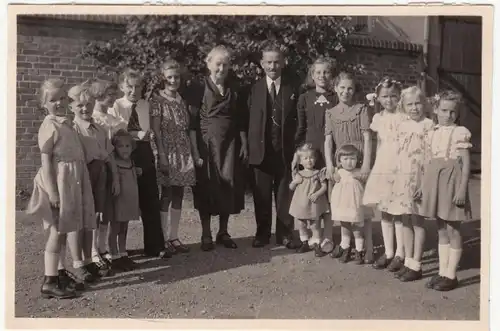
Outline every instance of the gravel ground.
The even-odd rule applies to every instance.
[[[424,285],[428,278],[436,273],[438,268],[434,247],[437,243],[434,222],[429,221],[427,247],[423,263],[424,279],[413,283],[402,284],[386,271],[377,271],[368,266],[357,266],[352,263],[344,265],[328,257],[315,258],[313,253],[297,254],[275,246],[259,249],[250,247],[255,224],[251,198],[247,202],[247,210],[230,220],[230,232],[240,247],[234,251],[219,247],[213,252],[202,252],[199,248],[200,227],[197,215],[192,208],[191,199],[187,196],[182,216],[181,239],[191,246],[191,253],[174,257],[167,261],[134,257],[141,269],[131,272],[118,274],[111,278],[104,279],[75,300],[43,300],[38,296],[43,272],[43,239],[40,223],[21,212],[16,214],[15,317],[185,318],[278,319],[406,319],[429,320],[479,320],[480,270],[480,221],[473,221],[464,225],[464,254],[458,275],[462,285],[454,291],[443,293],[425,289]],[[141,249],[142,232],[141,224],[130,224],[129,249]],[[471,182],[475,219],[479,219],[479,179]],[[376,246],[381,244],[380,225],[377,221],[374,225],[374,238]],[[217,231],[217,222],[213,221],[213,233]],[[335,232],[338,239],[340,230],[337,225]]]

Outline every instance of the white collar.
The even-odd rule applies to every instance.
[[[273,81],[270,77],[266,75],[266,80],[268,88],[269,90],[270,88],[272,83],[274,82],[276,89],[277,93],[281,84],[281,76],[275,80]]]

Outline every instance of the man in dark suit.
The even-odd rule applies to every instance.
[[[285,246],[290,249],[296,249],[298,244],[292,237],[294,226],[294,220],[289,214],[291,195],[288,185],[291,179],[291,164],[296,147],[297,115],[296,108],[297,92],[291,82],[281,75],[285,62],[284,55],[277,46],[270,45],[262,50],[261,65],[267,75],[254,84],[248,99],[249,115],[248,137],[249,151],[249,164],[253,167],[254,183],[253,194],[257,227],[255,238],[253,242],[253,247],[262,247],[270,243],[272,220],[272,201],[274,192],[276,208],[276,244]]]

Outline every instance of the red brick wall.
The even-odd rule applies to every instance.
[[[96,69],[93,61],[84,61],[78,58],[79,52],[88,41],[105,40],[121,35],[121,28],[113,25],[106,25],[94,22],[88,23],[69,21],[31,20],[18,22],[17,61],[17,84],[16,155],[17,164],[16,183],[16,191],[29,193],[32,187],[32,180],[40,164],[40,157],[37,142],[37,132],[44,115],[38,110],[37,90],[43,80],[49,77],[60,76],[64,77],[69,84],[75,84],[96,75]],[[416,84],[418,77],[418,56],[407,51],[398,51],[368,47],[356,47],[349,50],[342,56],[349,59],[365,65],[366,73],[359,77],[365,91],[371,91],[382,75],[387,74],[391,75],[407,84]]]

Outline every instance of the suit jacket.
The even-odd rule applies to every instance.
[[[254,165],[260,165],[264,159],[266,148],[273,148],[270,146],[266,146],[266,126],[268,118],[267,107],[268,89],[265,77],[255,83],[252,88],[248,100],[248,109],[249,113],[248,126],[248,138],[249,164]],[[283,148],[282,154],[285,165],[289,167],[298,142],[296,135],[297,131],[297,109],[296,105],[298,96],[296,88],[284,77],[282,78],[279,94],[281,94],[282,100],[282,111],[281,132]]]

